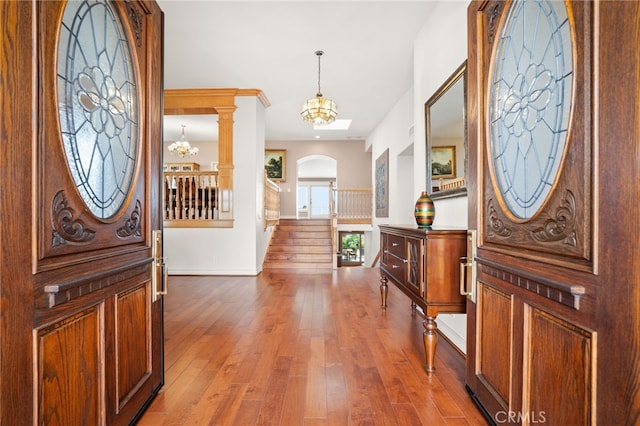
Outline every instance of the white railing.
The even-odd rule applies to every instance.
[[[439,181],[439,191],[445,191],[464,187],[465,185],[465,177],[461,177],[459,178],[447,180],[441,179]]]
[[[165,226],[173,227],[186,226],[215,226],[201,223],[215,221],[219,218],[218,204],[219,206],[218,171],[197,171],[183,172],[164,172],[164,198],[163,209]]]
[[[372,189],[345,189],[333,188],[335,203],[335,212],[338,223],[365,224],[372,224],[373,193]]]

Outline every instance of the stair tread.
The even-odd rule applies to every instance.
[[[332,261],[331,254],[315,253],[270,253],[266,256],[268,260],[301,260],[308,261],[312,260],[323,261]]]
[[[326,262],[322,263],[316,262],[272,262],[266,263],[263,266],[264,269],[331,269],[333,266],[331,262]]]
[[[274,233],[274,238],[282,237],[295,238],[330,238],[330,231],[322,232],[316,232],[318,231],[313,232],[307,231],[308,232],[294,231],[283,231],[279,232],[279,234],[277,230],[275,235]]]
[[[281,219],[279,224],[275,229],[262,268],[303,268],[308,269],[333,267],[333,254],[330,223],[329,219],[309,220]]]
[[[307,246],[322,246],[331,245],[331,239],[323,240],[325,239],[317,238],[310,239],[308,238],[303,241],[297,241],[294,239],[288,238],[286,239],[279,239],[271,241],[271,245],[276,246],[304,245]]]
[[[331,254],[331,247],[315,246],[292,247],[288,246],[283,246],[279,247],[273,247],[273,250],[268,253],[288,253],[311,254]]]

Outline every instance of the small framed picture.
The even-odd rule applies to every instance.
[[[436,146],[431,148],[431,161],[432,179],[447,179],[456,177],[456,146]]]
[[[276,182],[285,182],[286,178],[286,150],[274,150],[267,149],[265,152],[265,170],[268,178]]]

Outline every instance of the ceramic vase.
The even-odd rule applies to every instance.
[[[435,209],[434,204],[428,193],[424,190],[416,201],[414,214],[416,222],[419,228],[428,228],[432,226],[435,215]]]

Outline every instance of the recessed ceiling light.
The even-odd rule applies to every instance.
[[[350,126],[352,119],[336,119],[335,121],[329,124],[321,125],[314,125],[314,130],[348,130]]]

